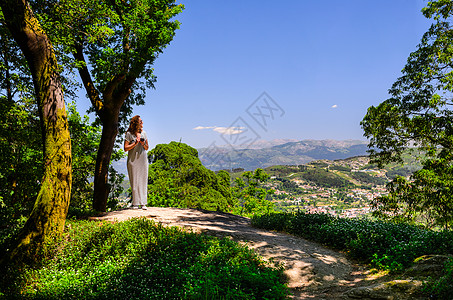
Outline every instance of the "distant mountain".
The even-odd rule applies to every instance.
[[[270,141],[266,140],[259,140],[255,141],[250,145],[246,147],[236,146],[235,149],[262,149],[284,144],[292,142],[297,142],[297,140],[293,139],[275,139]],[[231,149],[231,146],[227,144],[218,146],[217,147],[225,149]]]
[[[128,179],[127,164],[127,157],[125,157],[117,161],[113,161],[111,164],[112,166],[118,173],[123,174],[127,177],[125,178]]]
[[[350,158],[348,157],[367,155],[367,141],[349,140],[338,141],[336,140],[305,140],[299,141],[289,140],[276,140],[272,141],[259,143],[248,149],[236,149],[226,147],[204,148],[198,149],[199,153],[199,157],[204,166],[212,170],[240,168],[247,170],[253,170],[257,168],[263,168],[275,165],[299,165],[308,163],[315,160],[324,159],[332,160]]]

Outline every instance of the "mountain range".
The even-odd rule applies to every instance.
[[[205,148],[198,149],[200,159],[204,166],[212,170],[242,168],[246,170],[253,170],[257,168],[263,168],[275,165],[297,165],[306,164],[315,160],[326,159],[330,160],[343,159],[355,156],[367,155],[367,146],[368,142],[356,140],[303,140],[299,141],[295,140],[275,140],[271,141],[259,141],[247,148],[233,148],[228,145]]]

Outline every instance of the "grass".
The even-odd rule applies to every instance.
[[[13,299],[19,298],[34,299],[285,299],[288,293],[283,277],[283,269],[268,266],[263,259],[246,247],[227,239],[220,239],[201,234],[186,232],[176,227],[166,227],[145,219],[135,219],[119,223],[84,221],[68,221],[61,242],[55,247],[53,255],[40,261],[38,266],[21,268],[10,266],[6,276],[1,280],[1,296]]]

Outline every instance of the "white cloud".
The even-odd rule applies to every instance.
[[[213,130],[222,134],[231,135],[239,134],[243,132],[244,130],[244,128],[242,127],[217,127],[213,129]]]
[[[331,106],[331,108],[337,108],[339,106],[335,104],[336,105]]]
[[[200,130],[209,129],[213,129],[217,127],[215,126],[207,126],[209,127],[202,126],[198,126],[192,129],[195,130]]]
[[[193,130],[197,130],[212,129],[212,130],[221,134],[230,135],[239,134],[243,132],[244,131],[244,127],[228,127],[210,126],[198,126],[194,128],[193,129]]]

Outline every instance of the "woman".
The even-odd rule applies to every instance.
[[[131,119],[130,124],[125,136],[124,146],[124,150],[128,152],[127,167],[132,193],[132,208],[136,209],[140,207],[146,210],[147,198],[148,167],[148,160],[146,151],[149,147],[146,133],[143,129],[143,122],[140,117],[137,115]]]

